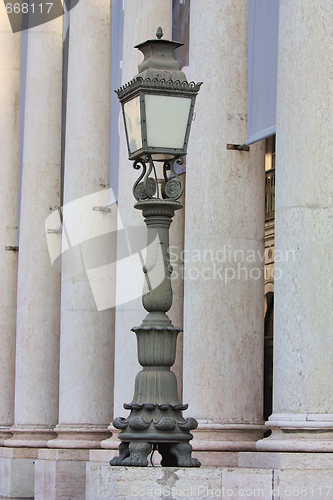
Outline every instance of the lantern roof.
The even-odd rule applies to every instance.
[[[135,46],[137,48],[144,54],[144,60],[139,64],[138,69],[139,72],[137,76],[146,79],[170,80],[183,82],[186,81],[186,76],[180,69],[180,63],[173,57],[174,50],[183,45],[183,43],[169,40],[162,40],[163,34],[162,28],[158,27],[156,34],[157,39],[150,39]]]
[[[187,82],[186,76],[180,69],[179,62],[174,58],[173,53],[175,49],[183,45],[181,42],[166,40],[161,39],[163,35],[162,28],[159,27],[156,33],[157,39],[151,39],[139,44],[135,46],[143,53],[144,59],[138,66],[139,73],[129,82],[125,84],[117,90],[115,90],[121,102],[128,99],[137,94],[139,90],[164,91],[168,91],[173,93],[178,92],[182,95],[196,95],[198,92],[202,83]]]

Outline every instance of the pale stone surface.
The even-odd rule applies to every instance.
[[[223,487],[221,499],[224,500],[230,499],[231,500],[237,500],[242,497],[254,499],[259,498],[265,500],[272,500],[272,471],[268,470],[252,469],[254,470],[242,469],[222,469],[222,487]]]
[[[90,452],[89,450],[71,449],[38,449],[38,460],[51,460],[56,461],[60,460],[65,461],[85,461],[89,460]],[[101,451],[103,450],[98,450]]]
[[[131,467],[133,468],[104,466],[96,463],[87,463],[87,479],[86,500],[94,500],[98,498],[102,500],[117,498],[117,500],[127,500],[135,498],[149,498],[149,500],[154,500],[166,498],[172,498],[176,500],[185,498],[190,499],[199,498],[202,500],[213,497],[209,491],[222,492],[222,470],[215,468],[173,468],[151,467],[143,468]]]
[[[199,469],[181,468],[167,468],[157,467],[139,468],[111,467],[97,463],[89,462],[87,468],[86,500],[107,499],[128,500],[132,498],[148,498],[152,500],[171,498],[175,500],[216,498],[221,500],[245,498],[271,500],[282,500],[299,497],[309,499],[325,497],[331,500],[333,496],[333,478],[330,470],[302,470],[293,468],[289,469],[257,468],[227,468],[203,467]],[[293,456],[297,462],[296,454],[289,454]]]
[[[257,450],[262,451],[272,450],[284,452],[289,451],[293,452],[298,452],[302,451],[307,452],[326,452],[333,453],[333,448],[332,429],[324,431],[307,427],[308,428],[303,428],[301,422],[298,423],[298,433],[293,426],[292,431],[276,422],[267,421],[267,425],[272,429],[272,435],[267,438],[259,440],[256,445]]]
[[[243,449],[245,441],[248,449],[255,449],[255,442],[260,436],[257,426],[262,424],[263,323],[264,207],[264,156],[262,144],[252,145],[250,152],[227,150],[227,143],[243,144],[247,136],[247,56],[248,6],[246,0],[235,2],[194,2],[191,7],[190,62],[192,80],[204,82],[196,100],[196,118],[193,122],[187,159],[185,245],[186,249],[184,319],[184,401],[189,403],[188,415],[199,420],[199,432],[203,440],[202,448],[206,449],[206,443],[210,442],[213,450]],[[243,425],[244,430],[230,448],[232,425]],[[211,425],[216,439],[205,438],[205,424]],[[200,449],[200,443],[196,442],[196,449]]]
[[[94,462],[101,462],[107,465],[114,456],[118,456],[118,451],[112,450],[103,450],[99,449],[101,450],[90,450],[89,455],[89,461]]]
[[[176,327],[183,328],[183,315],[184,293],[184,281],[182,271],[178,266],[175,267],[171,278],[171,282],[173,294],[173,304],[168,314],[171,320]],[[184,209],[176,211],[170,229],[170,256],[173,251],[175,260],[184,250],[185,215],[185,192],[179,200]],[[177,338],[176,359],[172,369],[177,378],[179,400],[182,401],[183,377],[183,334],[181,331]],[[186,182],[186,175],[182,175],[182,179],[185,185]]]
[[[9,430],[14,421],[15,353],[16,311],[18,253],[14,251],[6,251],[4,247],[9,246],[15,247],[18,243],[18,197],[19,175],[19,124],[20,102],[20,67],[21,37],[20,33],[13,34],[5,8],[5,4],[0,4],[0,97],[1,103],[0,126],[0,268],[1,285],[0,308],[0,447],[11,434]]]
[[[69,461],[57,460],[36,460],[35,467],[35,492],[34,496],[35,500],[57,500],[61,498],[63,500],[85,500],[86,480],[86,466],[85,461],[79,461],[73,460]]]
[[[38,458],[35,465],[35,500],[57,500],[60,498],[64,500],[85,500],[85,495],[86,475],[85,473],[86,463],[89,459],[90,450],[68,449],[42,449],[38,451]]]
[[[149,38],[155,38],[157,26],[162,26],[165,38],[171,38],[172,16],[172,0],[127,0],[125,4],[124,19],[124,38],[122,76],[123,84],[129,81],[138,73],[138,65],[142,60],[142,53],[133,47]],[[133,399],[135,375],[141,370],[137,358],[136,335],[130,331],[132,327],[140,325],[146,314],[143,308],[141,294],[136,299],[116,307],[115,350],[116,354],[115,361],[114,417],[124,416],[128,413],[123,408],[123,403],[128,403]],[[121,125],[119,179],[119,212],[121,220],[125,228],[131,226],[141,226],[146,231],[141,211],[133,209],[135,201],[132,193],[133,185],[138,176],[138,172],[133,169],[131,164],[128,160],[128,154],[122,122]],[[116,294],[120,296],[125,288],[130,294],[131,280],[124,280],[124,276],[117,274]],[[108,443],[104,442],[102,447],[107,447]]]
[[[101,442],[101,448],[111,450],[118,450],[119,445],[121,441],[118,439],[118,435],[120,431],[114,427],[111,423],[108,428],[108,430],[112,433],[111,437]]]
[[[199,451],[195,450],[193,454],[200,462],[202,466],[211,467],[238,467],[238,458],[239,454],[236,452],[232,452],[206,451]],[[194,445],[194,443],[192,440],[191,444]]]
[[[333,469],[333,453],[291,453],[283,452],[285,453],[277,452],[240,452],[238,455],[238,466],[244,468],[254,467],[255,468],[284,469],[291,469],[296,470],[313,469],[311,470],[319,469],[328,470]]]
[[[37,460],[35,466],[35,480],[34,495],[36,500],[44,500],[46,496],[51,500],[56,500],[56,487],[55,483],[56,475],[56,461],[46,462],[41,460]]]
[[[107,427],[112,417],[114,311],[110,308],[98,311],[87,272],[102,262],[106,265],[112,262],[116,238],[105,240],[94,231],[109,217],[115,229],[115,211],[108,213],[93,211],[94,202],[89,198],[84,207],[90,215],[86,217],[82,211],[68,211],[68,220],[63,223],[80,229],[69,234],[69,246],[77,245],[72,254],[72,260],[63,253],[63,266],[61,297],[60,382],[58,438],[48,443],[48,447],[67,448],[98,448],[101,440],[110,436]],[[110,107],[111,90],[110,73],[111,48],[110,43],[110,2],[98,1],[79,2],[70,13],[70,26],[66,134],[64,197],[65,211],[71,202],[77,202],[83,197],[97,193],[109,185],[109,161]],[[114,282],[111,275],[109,282],[103,284],[106,296],[114,294]],[[92,275],[92,282],[99,280],[98,276]],[[97,244],[90,240],[95,237]]]
[[[22,458],[37,458],[38,456],[38,450],[34,448],[18,448],[0,447],[0,458],[15,458],[13,459]]]
[[[0,484],[0,494],[6,497],[14,498],[17,497],[33,497],[34,493],[34,460],[30,459],[15,459],[15,460],[0,458],[0,480],[3,479]]]
[[[333,314],[332,307],[332,221],[333,213],[332,198],[333,180],[331,172],[331,160],[333,152],[333,142],[331,127],[333,81],[331,73],[332,57],[331,45],[333,5],[325,0],[298,2],[283,0],[280,4],[277,116],[276,189],[276,231],[275,266],[280,269],[280,279],[275,279],[274,372],[273,401],[273,414],[268,425],[274,429],[271,437],[258,443],[258,448],[262,450],[333,451],[332,414],[333,398],[331,381],[332,337]],[[316,425],[310,424],[308,415],[316,415]],[[320,436],[317,429],[328,431]],[[283,432],[292,428],[294,433]],[[295,434],[297,427],[301,433]]]
[[[55,437],[54,429],[54,425],[46,424],[35,425],[23,424],[16,424],[10,428],[14,435],[12,438],[8,439],[4,442],[4,446],[28,447],[34,447],[38,448],[46,446],[48,441]]]
[[[58,435],[57,439],[52,439],[46,444],[51,448],[88,449],[95,448],[99,448],[101,441],[110,436],[107,424],[80,424],[75,423],[71,424],[58,424],[56,428],[55,428]],[[100,409],[96,409],[96,415],[94,417],[97,421]]]
[[[0,448],[0,497],[14,498],[18,497],[23,498],[33,497],[34,493],[34,463],[37,456],[37,450],[25,448],[24,449],[10,448]]]
[[[200,420],[197,430],[193,431],[194,438],[191,443],[195,451],[220,451],[227,450],[232,451],[251,450],[255,449],[255,441],[261,437],[263,432],[263,425],[230,423],[226,424],[214,423],[204,423]]]
[[[23,164],[19,256],[15,391],[15,417],[13,431],[14,437],[4,443],[8,446],[41,446],[54,435],[52,431],[57,422],[58,406],[60,274],[52,269],[47,248],[44,228],[45,220],[52,210],[59,206],[60,164],[61,99],[62,85],[62,19],[58,18],[48,23],[29,29],[28,38],[28,55],[24,133]]]
[[[331,500],[333,499],[333,476],[331,470],[296,470],[280,470],[278,473],[278,477],[275,483],[276,497],[279,500],[286,500],[292,498],[302,498],[306,500],[310,500],[324,498]]]

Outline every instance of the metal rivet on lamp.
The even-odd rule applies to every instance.
[[[182,412],[189,406],[180,403],[177,393],[177,380],[170,368],[175,362],[177,337],[181,329],[173,326],[166,313],[172,306],[171,269],[169,257],[169,230],[175,211],[183,207],[178,200],[183,192],[183,184],[175,169],[175,162],[180,163],[186,153],[195,100],[201,84],[188,83],[172,53],[181,43],[162,39],[163,33],[159,26],[156,34],[157,39],[149,40],[136,46],[144,55],[144,60],[139,66],[139,73],[132,81],[120,88],[117,92],[123,111],[129,158],[134,161],[134,168],[142,171],[133,188],[133,193],[137,202],[134,208],[142,210],[148,230],[147,261],[143,269],[145,276],[145,284],[143,292],[143,305],[148,313],[141,325],[132,329],[137,336],[139,362],[143,368],[136,377],[134,397],[131,403],[124,404],[124,408],[132,411],[127,418],[116,418],[112,425],[121,430],[119,437],[122,441],[119,447],[119,456],[112,459],[109,465],[148,466],[147,456],[155,448],[162,456],[161,466],[199,467],[201,462],[191,456],[192,448],[189,442],[192,438],[190,431],[196,428],[198,424],[194,418],[183,419]],[[162,183],[158,177],[155,162],[162,163]]]

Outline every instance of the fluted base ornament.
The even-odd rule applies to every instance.
[[[143,304],[148,314],[141,325],[131,329],[137,335],[138,357],[142,370],[136,375],[134,396],[131,403],[124,404],[124,408],[131,411],[127,418],[116,418],[113,422],[114,427],[121,430],[119,437],[122,442],[119,447],[119,456],[112,459],[109,465],[138,466],[148,466],[148,455],[157,448],[162,457],[161,466],[200,467],[200,462],[191,456],[192,448],[189,442],[193,437],[190,431],[196,428],[198,424],[194,418],[183,419],[182,411],[187,409],[188,405],[181,404],[178,398],[176,377],[170,368],[175,363],[177,337],[181,329],[174,326],[166,314],[172,304],[171,274],[172,270],[169,257],[169,230],[175,210],[181,209],[182,205],[175,199],[181,195],[183,188],[181,179],[175,174],[173,179],[176,189],[170,190],[167,198],[168,189],[162,189],[162,194],[165,198],[152,198],[158,188],[154,177],[149,177],[154,169],[150,158],[147,158],[149,169],[145,179],[141,182],[146,171],[146,167],[144,161],[134,162],[134,168],[138,169],[138,162],[143,168],[143,172],[134,186],[134,194],[137,200],[136,209],[142,210],[148,230],[148,239],[146,263],[143,269],[145,276],[145,284],[143,292]],[[173,172],[173,163],[166,162],[164,170],[168,168]],[[165,178],[165,186],[171,181]]]
[[[123,405],[125,409],[132,410],[127,418],[116,418],[113,422],[114,427],[121,430],[119,437],[123,442],[119,447],[119,456],[111,460],[110,465],[141,466],[149,465],[147,456],[156,448],[162,456],[161,465],[168,466],[199,467],[201,462],[191,457],[192,448],[189,442],[193,437],[190,432],[198,426],[197,420],[190,418],[184,419],[181,412],[189,407],[180,403],[177,393],[177,380],[170,368],[175,359],[177,334],[182,330],[173,326],[164,313],[166,326],[153,325],[156,315],[150,316],[151,312],[141,326],[131,329],[137,334],[139,361],[143,368],[136,377],[134,398],[131,403]]]

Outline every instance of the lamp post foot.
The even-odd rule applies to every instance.
[[[148,465],[148,461],[147,457],[152,450],[152,444],[147,442],[137,441],[129,443],[121,443],[119,446],[119,457],[113,458],[110,462],[111,466],[117,465],[124,466],[131,466],[144,467]]]
[[[168,467],[200,467],[201,464],[199,460],[191,457],[192,450],[192,446],[188,443],[182,443],[158,444],[158,450],[162,457],[161,465]]]
[[[117,457],[115,457],[109,462],[111,466],[114,466],[123,465],[123,460],[130,456],[129,447],[129,443],[123,442],[121,442],[118,448],[119,452],[119,456]]]
[[[201,464],[199,460],[191,457],[192,450],[192,446],[188,443],[177,443],[170,446],[170,453],[176,457],[177,461],[177,466],[182,467],[200,467]]]
[[[135,441],[131,442],[122,442],[119,446],[119,457],[114,457],[110,462],[110,466],[131,466],[144,467],[148,465],[148,456],[153,449],[153,445],[154,444],[142,441]],[[189,443],[158,443],[157,446],[158,451],[162,457],[161,466],[168,467],[200,467],[201,464],[199,460],[191,457],[192,447]]]

